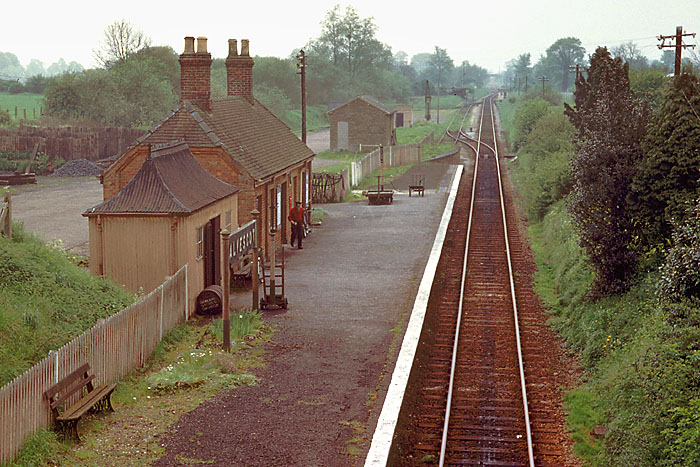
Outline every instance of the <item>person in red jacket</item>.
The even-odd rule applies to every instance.
[[[293,248],[295,237],[297,241],[298,249],[303,249],[302,244],[303,237],[304,219],[304,210],[302,207],[301,202],[297,201],[295,204],[295,207],[290,210],[289,219],[292,224],[291,244]]]

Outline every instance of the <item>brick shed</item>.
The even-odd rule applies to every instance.
[[[184,139],[193,155],[202,167],[220,180],[239,187],[237,225],[232,225],[233,229],[252,219],[250,213],[255,207],[261,212],[263,225],[261,242],[267,255],[270,247],[269,227],[276,223],[279,234],[275,237],[279,244],[286,242],[292,233],[287,217],[290,203],[301,200],[307,207],[310,202],[310,184],[311,164],[314,154],[292,131],[253,96],[252,70],[255,62],[249,53],[249,40],[242,40],[239,54],[237,40],[229,39],[229,53],[226,60],[227,78],[227,97],[210,98],[211,54],[207,52],[207,38],[198,38],[195,52],[195,37],[186,37],[184,50],[179,59],[181,70],[181,103],[156,126],[151,129],[113,163],[102,175],[104,199],[108,199],[121,190],[138,171],[146,159],[149,144],[163,144],[178,138]]]
[[[93,274],[106,276],[134,292],[152,290],[188,263],[189,310],[194,310],[194,299],[205,286],[220,284],[221,262],[219,228],[229,229],[238,224],[238,188],[218,179],[202,168],[183,140],[155,147],[147,155],[135,176],[116,194],[100,204],[89,209],[83,214],[89,221],[90,269]]]
[[[394,119],[396,128],[403,127],[411,127],[413,123],[413,109],[411,105],[397,105],[394,107],[395,113],[395,117]]]
[[[370,96],[359,96],[328,111],[330,127],[330,146],[332,151],[348,150],[353,151],[372,151],[379,145],[388,146],[395,143],[394,126],[394,110],[389,108]]]

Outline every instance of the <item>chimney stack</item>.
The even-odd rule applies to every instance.
[[[253,103],[252,72],[254,61],[249,53],[249,42],[246,38],[241,40],[241,44],[240,55],[237,51],[237,39],[229,39],[229,54],[226,60],[227,76],[227,94],[230,96],[240,96],[244,97]]]
[[[194,44],[195,38],[188,35],[185,39],[185,48],[179,59],[181,70],[181,91],[180,102],[187,100],[191,100],[201,108],[207,112],[211,112],[210,86],[211,74],[211,54],[207,52],[207,37],[197,37],[197,49],[195,53]]]

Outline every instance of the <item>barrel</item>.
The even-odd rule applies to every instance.
[[[210,285],[200,292],[196,300],[196,310],[198,314],[207,315],[214,315],[222,312],[222,287],[218,285]]]

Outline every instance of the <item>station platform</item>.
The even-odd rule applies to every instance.
[[[286,249],[286,291],[289,309],[264,313],[264,318],[275,330],[272,340],[265,348],[264,367],[253,372],[260,377],[260,384],[224,392],[181,418],[161,440],[166,453],[155,465],[176,465],[179,458],[200,459],[217,465],[362,466],[368,450],[420,284],[434,241],[457,167],[444,165],[432,170],[423,198],[398,193],[391,205],[370,206],[366,201],[320,205],[328,214],[321,227],[316,227],[304,241],[304,250]],[[232,308],[251,308],[250,291],[231,296]],[[196,434],[205,421],[210,428],[205,437]],[[188,442],[195,437],[199,443]]]

